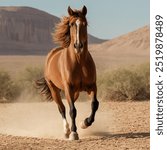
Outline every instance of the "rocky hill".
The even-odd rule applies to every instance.
[[[134,64],[139,63],[149,62],[150,52],[150,30],[149,26],[145,26],[134,31],[123,35],[108,41],[104,42],[101,44],[90,45],[89,48],[93,56],[97,63],[97,66],[99,66],[103,68],[112,66],[111,67],[119,65]]]
[[[52,42],[51,33],[53,31],[54,25],[60,21],[60,19],[43,11],[28,7],[0,7],[0,54],[3,55],[31,55],[38,54],[36,55],[45,54],[52,48],[56,45]],[[93,36],[89,35],[89,43],[100,43],[104,41]]]

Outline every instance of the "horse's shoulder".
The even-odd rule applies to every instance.
[[[63,50],[63,47],[55,47],[57,48],[53,48],[50,52],[50,54],[52,54],[58,51]]]
[[[48,58],[52,56],[57,52],[61,50],[63,50],[63,48],[61,47],[57,47],[52,49],[51,50],[48,54],[47,57]]]
[[[49,61],[54,55],[56,53],[59,51],[63,50],[63,48],[61,47],[57,47],[52,49],[51,50],[48,54],[46,59],[46,63],[47,65]]]

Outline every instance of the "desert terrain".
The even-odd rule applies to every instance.
[[[32,102],[32,99],[30,103],[4,103],[0,103],[0,150],[9,150],[13,149],[20,150],[52,149],[59,150],[148,150],[149,148],[150,137],[149,116],[150,116],[149,101],[134,101],[118,102],[114,101],[102,102],[100,99],[100,107],[97,113],[95,123],[89,128],[84,130],[80,128],[80,122],[89,115],[91,106],[90,101],[76,102],[77,114],[77,124],[80,140],[74,141],[64,140],[63,135],[63,123],[55,102]],[[5,38],[0,37],[0,70],[4,70],[8,72],[13,79],[17,78],[26,67],[41,67],[44,63],[46,55],[50,48],[56,46],[51,41],[50,33],[53,28],[54,22],[58,22],[59,18],[32,8],[4,7],[0,7],[1,18],[0,19],[0,32]],[[149,62],[149,42],[149,26],[146,26],[126,34],[108,41],[99,39],[89,34],[89,50],[93,57],[97,68],[97,73],[121,67],[131,67],[140,64]],[[45,17],[49,19],[50,24],[44,24],[41,27],[35,20],[42,22]],[[67,117],[70,124],[69,112],[69,108],[64,100],[67,110]],[[27,97],[21,97],[24,99],[31,97],[28,94]],[[41,32],[46,34],[47,37],[41,35]],[[13,30],[12,26],[16,26],[15,30]],[[21,29],[19,28],[21,24]]]
[[[80,122],[89,115],[90,109],[90,102],[76,102],[77,114],[77,124],[80,140],[76,141],[63,140],[63,125],[61,117],[54,102],[48,103],[6,103],[0,103],[0,150],[6,150],[17,149],[15,150],[30,149],[34,150],[37,149],[74,150],[129,150],[148,150],[150,141],[149,114],[149,101],[135,102],[130,101],[128,102],[100,102],[100,107],[97,113],[95,123],[89,128],[84,130],[80,128]],[[105,45],[111,43],[110,48],[105,53],[101,51],[106,49],[102,47],[102,44],[94,45],[90,45],[90,51],[94,59],[97,66],[97,71],[101,72],[108,69],[112,69],[124,66],[134,65],[149,61],[149,46],[146,50],[142,47],[145,46],[145,41],[141,41],[137,50],[134,53],[129,51],[134,49],[134,43],[125,44],[125,47],[129,47],[129,49],[124,51],[123,56],[120,45],[112,43],[113,41],[102,43]],[[0,68],[7,71],[15,78],[23,70],[28,66],[39,67],[44,64],[45,56],[37,56],[29,55],[25,56],[11,55],[13,56],[0,55]],[[118,38],[114,41],[119,42],[123,41]],[[123,39],[129,38],[129,35],[125,35]],[[68,106],[65,107],[69,113]],[[71,122],[68,114],[68,121]],[[130,33],[130,36],[134,35],[134,33]],[[145,29],[148,30],[147,26]]]
[[[80,128],[80,123],[83,119],[89,115],[90,111],[90,102],[76,102],[77,114],[77,124],[80,140],[76,141],[63,140],[63,123],[61,117],[59,113],[56,105],[54,102],[48,103],[22,103],[4,104],[0,104],[0,143],[0,149],[5,150],[18,149],[16,150],[29,149],[44,149],[67,150],[89,150],[91,149],[100,150],[148,150],[149,148],[150,135],[149,134],[149,104],[148,100],[143,102],[114,102],[100,103],[100,107],[97,113],[95,123],[90,127],[84,130]],[[69,115],[67,115],[69,123],[70,123]],[[69,111],[68,106],[66,106],[68,113]]]

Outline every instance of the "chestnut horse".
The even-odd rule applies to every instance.
[[[80,10],[73,10],[68,6],[68,12],[69,16],[62,18],[61,22],[57,25],[54,34],[53,32],[53,37],[54,41],[59,43],[62,47],[53,49],[47,56],[45,65],[44,78],[40,79],[41,80],[36,81],[36,85],[41,89],[41,93],[47,95],[47,99],[53,99],[57,103],[58,107],[63,119],[65,137],[71,140],[78,140],[79,138],[77,133],[76,120],[75,122],[77,112],[74,104],[78,97],[80,91],[86,91],[91,97],[92,102],[91,107],[91,112],[90,116],[81,123],[81,127],[84,129],[91,125],[94,121],[96,112],[98,108],[99,103],[96,97],[97,93],[96,78],[96,70],[94,62],[88,50],[87,22],[86,17],[87,12],[87,8],[85,6]],[[70,109],[70,114],[72,126],[70,131],[69,125],[66,119],[65,107],[62,101],[60,94],[61,89],[65,92],[65,96],[68,102]]]

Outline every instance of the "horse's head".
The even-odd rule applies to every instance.
[[[87,8],[85,6],[80,10],[72,10],[69,6],[68,9],[69,19],[70,35],[71,42],[70,43],[71,46],[74,47],[76,53],[83,53],[81,52],[85,49],[84,48],[87,44],[87,19],[86,21]]]

